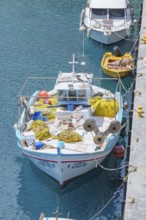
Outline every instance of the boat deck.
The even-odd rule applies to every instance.
[[[102,148],[94,143],[93,139],[95,135],[95,133],[93,132],[86,132],[83,128],[83,126],[82,126],[85,120],[82,120],[79,127],[72,131],[76,131],[83,139],[84,140],[80,142],[66,143],[65,142],[63,149],[62,148],[62,153],[67,154],[71,154],[88,153],[100,151],[103,151],[105,146],[104,144],[102,147]],[[56,154],[56,152],[58,140],[54,140],[53,138],[49,138],[46,140],[40,141],[42,142],[46,145],[37,151],[39,152],[46,153]],[[95,119],[100,132],[103,132],[107,130],[111,122],[111,121],[115,120],[113,118],[103,117],[94,117],[94,116],[91,118]],[[58,128],[55,124],[57,122],[53,121],[50,121],[46,122],[48,125],[51,133],[55,135],[56,135],[63,130],[59,129]],[[30,149],[32,150],[31,146]]]

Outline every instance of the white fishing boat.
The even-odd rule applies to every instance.
[[[48,88],[52,85],[51,80],[55,79],[55,83],[51,91],[45,90],[38,90],[34,88],[38,86],[42,88],[43,84],[42,82],[43,78],[39,78],[41,83],[34,83],[36,78],[29,78],[25,83],[18,97],[18,123],[14,125],[16,132],[16,136],[18,140],[18,145],[24,154],[41,170],[59,182],[60,186],[63,186],[66,181],[86,173],[95,168],[103,161],[112,150],[119,138],[123,113],[123,107],[121,93],[117,90],[113,93],[99,86],[101,79],[94,78],[92,74],[84,72],[85,62],[82,62],[83,67],[83,71],[79,72],[75,72],[75,66],[78,62],[75,59],[75,55],[73,55],[72,68],[72,72],[59,72],[57,79],[54,77],[48,77],[44,78],[46,84],[43,88]],[[32,95],[28,94],[31,90],[35,91]],[[29,83],[33,81],[33,86],[31,83],[29,88]]]
[[[69,218],[55,217],[46,217],[43,215],[41,215],[39,220],[74,220]]]
[[[88,0],[86,7],[82,11],[80,21],[80,30],[87,30],[87,36],[94,40],[95,40],[104,44],[111,44],[119,41],[125,38],[130,35],[130,29],[131,25],[135,23],[137,21],[134,19],[132,19],[133,10],[131,8],[128,0],[111,0],[113,1],[105,0],[100,1],[98,0]]]
[[[42,212],[39,218],[39,220],[74,220],[69,218],[69,214],[68,212],[67,218],[63,218],[58,216],[63,214],[61,213],[59,213],[58,208],[55,213],[52,213],[57,216],[53,217],[45,217],[45,214],[43,213]]]

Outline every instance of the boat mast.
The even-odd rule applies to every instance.
[[[55,213],[52,213],[56,215],[56,220],[58,220],[59,215],[62,215],[62,213],[59,213],[59,208],[57,206],[57,209]]]
[[[75,73],[75,64],[78,64],[77,60],[76,62],[75,54],[73,54],[73,60],[68,63],[71,64],[72,64],[72,73]]]

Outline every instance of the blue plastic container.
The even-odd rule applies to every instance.
[[[33,120],[42,120],[43,122],[43,117],[41,112],[35,112],[33,115]]]
[[[73,111],[74,109],[74,104],[69,104],[68,103],[67,108],[69,111]]]
[[[40,142],[36,142],[35,145],[36,149],[39,149],[43,147],[44,145],[44,143]]]

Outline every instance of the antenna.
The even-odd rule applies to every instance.
[[[84,56],[84,42],[85,44],[84,39],[84,31],[83,34],[83,58]]]
[[[78,64],[78,62],[74,60],[77,60],[75,58],[75,54],[73,54],[73,59],[70,63],[69,61],[69,64],[72,64],[72,72],[75,73],[75,64]]]
[[[70,212],[68,212],[67,217],[68,219],[70,215]]]
[[[83,68],[83,72],[85,72],[85,69],[86,63],[84,59],[85,58],[84,49],[84,31],[83,34],[83,45],[82,58],[83,59],[81,63],[81,65]]]

